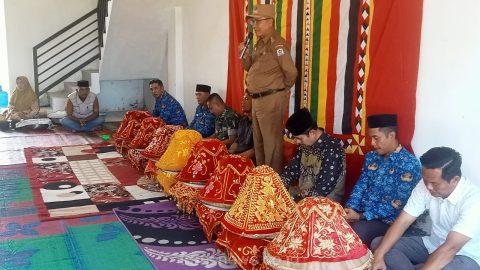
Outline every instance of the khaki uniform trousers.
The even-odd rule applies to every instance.
[[[280,173],[283,169],[283,120],[285,109],[287,102],[287,91],[282,91],[266,96],[252,99],[252,120],[254,144],[255,154],[257,165],[267,165],[273,168],[276,172]]]

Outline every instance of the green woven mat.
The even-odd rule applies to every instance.
[[[121,223],[117,222],[107,223],[75,227],[68,227],[67,232],[69,243],[69,249],[71,254],[75,259],[75,265],[76,269],[100,269],[104,270],[113,269],[153,269],[150,263],[144,256],[134,241],[130,236]]]

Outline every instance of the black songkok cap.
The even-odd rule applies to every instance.
[[[379,114],[377,115],[371,115],[367,117],[368,124],[369,128],[376,128],[389,127],[393,127],[397,126],[397,115],[393,114]]]
[[[300,135],[304,133],[310,128],[311,128],[314,122],[308,109],[307,108],[303,108],[297,111],[289,117],[286,123],[286,128],[291,135],[296,136]]]
[[[81,81],[77,81],[77,86],[80,87],[89,87],[89,81],[85,80],[79,80]]]
[[[210,93],[211,91],[211,87],[209,85],[197,84],[196,87],[196,92],[205,92]]]

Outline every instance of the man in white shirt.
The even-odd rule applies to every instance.
[[[459,153],[449,147],[437,147],[429,150],[421,158],[423,180],[418,183],[402,212],[389,229],[383,238],[377,238],[373,241],[371,246],[374,251],[374,270],[381,269],[448,269],[453,270],[480,269],[480,205],[480,189],[467,179],[461,176],[461,157]],[[432,221],[431,235],[423,237],[401,237],[407,229],[425,210],[429,210]]]
[[[100,129],[104,121],[104,117],[99,116],[99,104],[97,96],[94,93],[90,92],[89,83],[88,81],[83,80],[77,82],[78,89],[69,95],[66,104],[66,110],[67,116],[61,119],[60,122],[64,127],[74,132],[83,131],[88,132]]]

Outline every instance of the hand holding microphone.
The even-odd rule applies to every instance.
[[[250,44],[253,38],[253,34],[252,32],[248,32],[247,38],[245,40],[243,44],[240,44],[240,48],[241,52],[240,55],[240,59],[242,59],[244,58]]]

